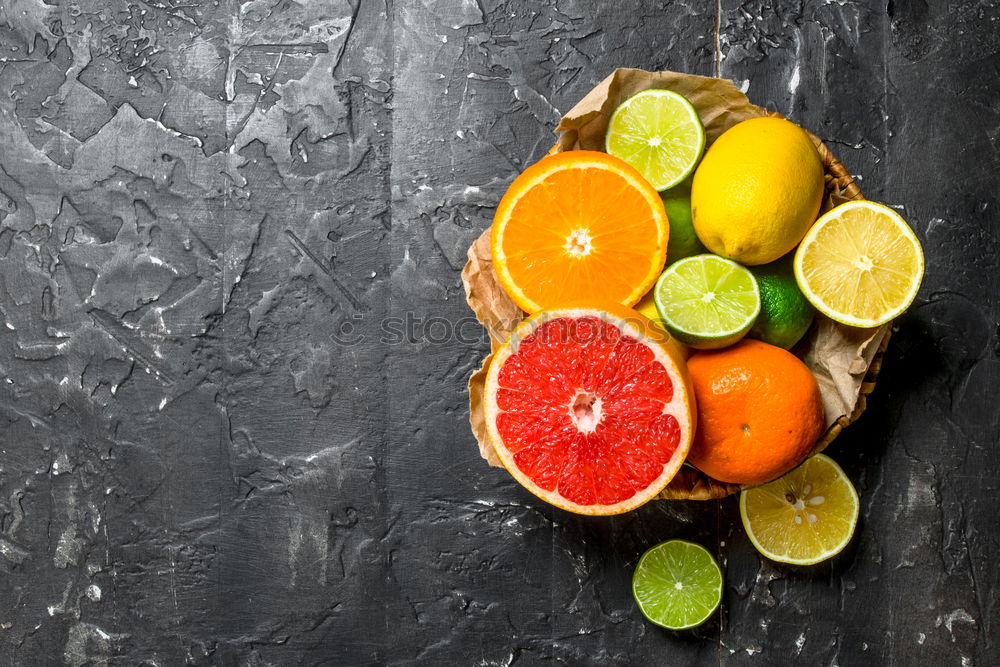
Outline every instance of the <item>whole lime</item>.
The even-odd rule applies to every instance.
[[[690,188],[682,185],[663,192],[661,196],[669,222],[669,235],[666,264],[667,266],[680,259],[708,252],[705,247],[698,238],[695,232],[692,218]]]
[[[790,255],[771,263],[754,267],[749,267],[757,282],[761,299],[761,308],[759,316],[747,336],[787,349],[795,345],[809,329],[814,317],[814,309],[799,289],[795,279]]]

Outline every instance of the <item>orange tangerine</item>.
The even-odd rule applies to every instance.
[[[694,388],[698,409],[698,430],[688,458],[690,463],[717,480],[743,484],[761,484],[775,479],[800,464],[824,431],[824,413],[818,385],[807,366],[788,351],[760,341],[745,339],[735,345],[720,350],[700,351],[688,359],[688,369]]]

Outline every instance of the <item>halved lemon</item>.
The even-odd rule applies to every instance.
[[[772,560],[797,565],[815,564],[836,555],[849,543],[855,529],[859,513],[859,501],[857,492],[839,465],[822,453],[808,459],[798,467],[775,481],[742,491],[740,497],[740,512],[743,525],[752,543],[761,554]]]
[[[924,270],[924,260],[921,245],[912,230],[899,214],[884,205],[868,201],[851,201],[834,208],[819,218],[805,236],[795,254],[794,267],[797,282],[803,294],[819,311],[838,322],[852,326],[869,328],[885,324],[899,315],[912,303],[920,286]]]

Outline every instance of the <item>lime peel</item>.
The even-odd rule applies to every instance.
[[[712,555],[702,546],[688,541],[676,539],[661,543],[647,550],[640,559],[634,571],[632,585],[634,598],[644,616],[653,623],[667,629],[678,630],[693,628],[701,624],[713,614],[721,602],[723,579],[721,571]]]

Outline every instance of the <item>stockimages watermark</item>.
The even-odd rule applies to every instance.
[[[404,316],[384,317],[379,323],[377,331],[371,331],[364,321],[364,315],[357,313],[341,322],[338,328],[331,335],[332,340],[339,345],[350,346],[358,345],[374,339],[381,345],[415,345],[423,343],[438,345],[455,343],[467,346],[488,344],[490,340],[490,332],[474,317],[464,317],[453,320],[439,316],[426,317],[408,312]],[[497,330],[509,331],[518,324],[517,320],[499,324]]]
[[[620,340],[622,329],[638,339],[646,338],[649,321],[641,317],[627,318],[608,324],[596,316],[573,319],[567,318],[553,318],[547,323],[521,331],[516,330],[523,319],[498,320],[487,326],[472,316],[450,319],[439,316],[421,316],[409,311],[401,316],[386,317],[379,321],[377,331],[372,331],[363,314],[357,313],[342,321],[330,338],[340,346],[354,346],[375,340],[380,345],[458,344],[465,346],[489,345],[491,338],[502,341],[513,335],[516,345],[518,335],[541,337],[547,343],[562,343],[585,344],[596,343],[613,344]]]

